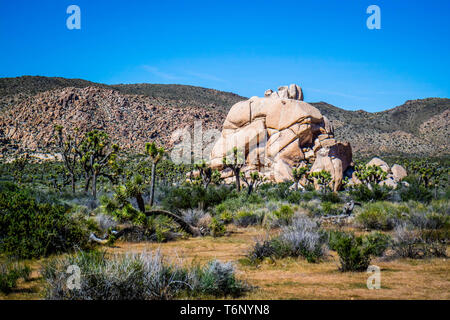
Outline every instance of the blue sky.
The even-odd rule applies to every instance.
[[[351,110],[381,111],[401,104],[410,99],[450,96],[450,43],[450,27],[448,21],[450,0],[413,1],[409,0],[336,0],[256,1],[212,0],[168,1],[60,0],[50,1],[0,0],[0,77],[12,77],[26,75],[58,76],[83,79],[110,84],[123,83],[173,83],[194,85],[234,92],[248,97],[256,95],[262,96],[266,89],[296,83],[303,87],[306,101],[314,102],[323,101]],[[72,3],[81,8],[81,30],[70,30],[66,28],[67,8]],[[381,8],[381,30],[370,30],[366,27],[367,7],[374,4]]]

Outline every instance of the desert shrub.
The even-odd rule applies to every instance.
[[[350,234],[346,232],[338,230],[332,229],[325,232],[324,232],[326,236],[328,241],[328,245],[329,249],[336,251],[337,251],[337,246],[339,243],[340,239],[344,237],[348,237]]]
[[[41,272],[46,283],[45,292],[46,299],[83,300],[165,300],[185,296],[194,297],[202,295],[224,296],[229,295],[238,296],[251,289],[248,285],[236,279],[234,270],[231,264],[213,261],[202,267],[198,266],[187,268],[166,260],[159,251],[152,253],[130,254],[118,256],[107,257],[105,252],[92,251],[90,252],[83,252],[64,258],[53,259],[45,263]],[[79,288],[68,288],[67,283],[67,268],[72,265],[79,266],[81,274]]]
[[[431,239],[427,241],[422,237],[420,230],[414,230],[405,224],[399,224],[395,229],[392,244],[392,248],[397,256],[404,258],[420,259],[430,257],[446,257],[447,244]]]
[[[317,195],[317,192],[315,191],[310,191],[302,193],[302,197],[304,201],[310,201],[314,199]]]
[[[228,224],[232,222],[233,220],[233,214],[231,212],[227,211],[224,211],[218,215],[219,218],[223,223]]]
[[[322,202],[321,205],[322,210],[322,214],[327,215],[338,215],[342,213],[343,206],[339,203],[327,202]]]
[[[194,208],[196,209],[188,209],[183,211],[181,215],[186,222],[192,225],[197,226],[199,222],[206,214],[207,213],[203,210],[198,209]]]
[[[450,228],[450,215],[442,214],[436,212],[412,210],[409,216],[409,220],[411,224],[420,229],[435,229]]]
[[[450,228],[446,228],[444,229],[428,229],[420,230],[420,235],[423,240],[424,241],[428,243],[433,242],[438,242],[444,244],[448,243],[450,238]]]
[[[328,192],[326,193],[322,193],[320,194],[320,198],[322,202],[337,203],[341,203],[342,201],[338,193],[332,192]]]
[[[363,237],[363,246],[367,248],[371,253],[374,256],[382,256],[389,246],[391,241],[391,237],[388,235],[384,234],[380,232],[373,232]]]
[[[396,205],[388,202],[377,202],[375,203],[369,203],[365,205],[356,217],[356,221],[363,227],[367,229],[389,230],[393,229],[397,221],[401,220],[402,213],[406,213],[409,211],[409,207]]]
[[[390,194],[391,189],[385,186],[380,186],[377,184],[372,184],[370,189],[366,184],[359,184],[354,187],[350,192],[350,194],[354,200],[362,202],[376,201],[380,201],[387,200]]]
[[[279,184],[271,183],[267,183],[260,186],[257,193],[263,198],[267,200],[279,201],[280,200],[286,200],[288,196],[293,191],[289,189],[292,184],[292,182],[284,182],[282,183],[277,183]]]
[[[433,196],[432,192],[422,184],[421,184],[417,178],[412,176],[406,178],[405,181],[409,183],[409,186],[402,186],[399,192],[401,197],[402,201],[410,201],[410,200],[423,202],[428,204],[432,200]]]
[[[325,247],[326,239],[321,232],[317,223],[305,217],[297,217],[292,221],[292,225],[286,226],[282,228],[281,233],[278,239],[281,243],[284,250],[287,250],[283,255],[290,256],[301,256],[307,259],[308,262],[316,262],[325,255],[326,252]]]
[[[220,215],[222,213],[226,211],[232,212],[236,212],[240,210],[249,205],[251,200],[256,198],[254,196],[250,197],[242,193],[239,196],[231,197],[227,199],[219,204],[215,206],[214,211],[216,215]]]
[[[302,193],[298,191],[292,191],[294,192],[290,192],[286,198],[286,199],[289,203],[296,204],[300,203],[300,202],[302,199]]]
[[[344,272],[351,271],[366,271],[370,264],[372,252],[370,247],[365,246],[363,242],[363,237],[356,237],[352,235],[348,235],[339,238],[335,247],[340,259],[340,270]]]
[[[276,255],[276,247],[277,247],[274,242],[273,239],[265,238],[259,238],[261,239],[256,239],[256,240],[252,248],[247,252],[246,256],[250,263],[252,264],[256,264],[263,260],[265,258],[274,258]]]
[[[254,225],[261,224],[262,220],[262,219],[261,215],[256,214],[258,213],[247,211],[239,211],[235,216],[233,220],[234,224],[238,225],[236,226],[246,227],[250,225]]]
[[[27,189],[19,189],[18,187],[11,186],[0,189],[0,251],[9,256],[21,258],[27,258],[43,256],[53,253],[65,252],[75,247],[88,247],[88,227],[85,220],[81,219],[75,219],[69,214],[70,208],[57,203],[53,204],[41,202],[31,196]]]
[[[202,268],[197,267],[194,272],[193,291],[202,295],[219,297],[222,296],[227,296],[238,297],[243,293],[251,289],[251,287],[244,283],[236,279],[234,266],[231,262],[225,263],[217,260],[213,260],[208,263]]]
[[[293,208],[289,205],[280,205],[282,206],[278,209],[273,211],[269,214],[266,216],[265,223],[266,226],[271,228],[275,228],[287,225],[291,223],[292,219],[294,216],[294,212]]]
[[[211,223],[209,224],[209,228],[211,236],[215,237],[219,237],[224,235],[226,231],[225,225],[220,221],[216,218],[214,216],[211,220]]]
[[[257,240],[254,245],[247,254],[247,258],[253,263],[257,263],[266,258],[302,257],[303,257],[309,262],[318,262],[326,253],[326,238],[320,229],[317,223],[305,217],[295,217],[291,225],[283,227],[279,235],[269,239]]]
[[[184,186],[179,186],[175,187],[169,186],[163,188],[162,201],[161,200],[162,207],[170,211],[175,211],[183,209],[201,208],[205,210],[218,204],[230,197],[234,197],[236,195],[226,186],[211,186],[205,189],[201,186],[195,185],[188,185]]]
[[[31,268],[26,265],[20,264],[16,262],[6,261],[8,262],[0,263],[0,292],[5,294],[9,294],[17,285],[17,281],[21,278],[28,282],[31,272]]]

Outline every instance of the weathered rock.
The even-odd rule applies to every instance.
[[[405,168],[403,166],[396,164],[394,164],[391,169],[393,176],[395,181],[400,181],[407,176],[407,172]]]
[[[330,172],[332,174],[334,182],[333,185],[333,190],[338,191],[342,183],[343,175],[344,171],[348,168],[352,160],[352,152],[351,147],[349,143],[343,143],[337,142],[329,147],[324,147],[320,149],[316,154],[316,158],[314,163],[311,169],[311,172],[317,172],[323,170]]]
[[[212,149],[211,156],[211,167],[223,169],[222,158],[231,153],[233,147],[237,147],[244,157],[245,165],[242,170],[258,170],[263,173],[267,180],[278,182],[292,180],[292,168],[301,165],[303,161],[307,160],[313,164],[312,171],[326,170],[330,172],[334,180],[333,187],[336,191],[340,187],[344,172],[352,161],[352,152],[349,144],[340,142],[333,138],[333,128],[327,119],[323,117],[319,110],[309,104],[302,101],[303,95],[300,86],[294,85],[280,87],[277,93],[267,89],[263,98],[253,97],[248,100],[237,103],[231,109],[224,123],[222,134]],[[229,173],[222,176],[231,181]]]
[[[384,180],[379,183],[380,186],[387,186],[395,189],[397,186],[397,182],[392,178],[394,177],[389,177],[391,178],[388,178]]]
[[[375,165],[378,166],[384,171],[388,173],[390,172],[390,168],[386,162],[377,157],[375,157],[369,161],[366,166],[366,167]]]

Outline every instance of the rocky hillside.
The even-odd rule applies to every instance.
[[[169,102],[144,96],[122,94],[116,90],[93,87],[79,88],[69,87],[39,93],[26,99],[15,105],[6,107],[0,112],[0,134],[3,134],[4,141],[9,147],[4,148],[4,152],[8,149],[15,149],[16,143],[20,149],[37,150],[51,148],[54,124],[58,124],[66,128],[79,128],[81,133],[94,129],[104,130],[116,142],[124,149],[141,152],[145,143],[152,140],[160,141],[169,147],[172,132],[180,128],[186,127],[193,129],[195,120],[202,120],[204,129],[213,128],[220,129],[223,112],[196,106],[187,106],[180,108]]]
[[[420,155],[439,156],[448,155],[450,151],[450,142],[448,138],[450,133],[450,99],[430,98],[421,100],[411,100],[400,106],[382,112],[372,113],[361,111],[347,111],[323,102],[313,104],[326,116],[330,119],[335,128],[335,133],[338,138],[350,142],[355,152],[360,155]]]
[[[96,128],[105,130],[116,141],[126,149],[140,152],[144,143],[153,139],[162,141],[170,146],[170,139],[173,131],[187,126],[192,129],[194,121],[203,120],[203,128],[215,128],[220,130],[228,111],[234,103],[246,99],[235,94],[197,87],[178,85],[135,84],[110,86],[78,79],[70,79],[26,76],[17,78],[0,78],[0,141],[3,153],[16,150],[32,149],[45,149],[51,146],[52,133],[54,124],[60,124],[66,127],[77,127],[84,131]],[[347,111],[322,102],[312,104],[330,119],[335,128],[335,134],[338,139],[350,142],[356,155],[417,155],[440,156],[449,154],[450,99],[429,98],[429,99],[408,101],[403,105],[383,112],[373,113],[362,111]]]

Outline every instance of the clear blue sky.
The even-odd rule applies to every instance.
[[[296,83],[304,87],[305,101],[325,101],[346,109],[378,111],[397,106],[409,99],[450,96],[450,49],[449,0],[317,0],[273,1],[195,0],[185,1],[43,0],[38,1],[0,0],[0,77],[12,77],[24,75],[37,75],[79,78],[110,84],[123,83],[170,83],[187,84],[234,92],[246,96],[262,95],[267,88],[275,89],[280,85]],[[66,7],[76,3],[81,9],[81,30],[67,30],[66,25]],[[367,6],[377,4],[381,9],[381,30],[369,30],[366,26]]]

